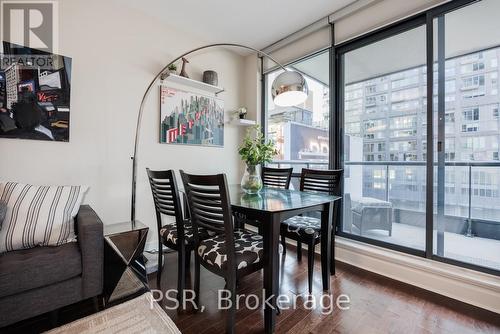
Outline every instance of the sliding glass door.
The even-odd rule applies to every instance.
[[[425,194],[426,174],[426,65],[426,31],[424,21],[416,21],[399,33],[386,37],[377,38],[375,42],[362,46],[352,45],[353,49],[341,54],[343,121],[344,134],[343,139],[343,163],[345,171],[343,224],[342,231],[351,235],[421,251],[425,250],[425,218],[426,198]]]
[[[341,142],[340,166],[345,169],[343,210],[339,233],[343,236],[429,258],[496,274],[500,273],[500,111],[499,79],[500,45],[500,2],[496,0],[470,1],[462,0],[451,2],[399,23],[335,47],[336,53],[336,102],[340,133],[336,138]]]
[[[484,0],[448,13],[442,14],[435,18],[433,23],[436,46],[434,52],[435,64],[434,127],[434,238],[433,253],[438,257],[464,262],[478,266],[500,270],[500,172],[499,153],[500,131],[499,103],[500,21],[497,16],[500,11],[500,2],[496,0]]]

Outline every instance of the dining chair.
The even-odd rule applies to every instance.
[[[209,271],[224,278],[226,283],[225,288],[229,291],[231,304],[226,319],[226,332],[234,332],[236,307],[236,283],[242,277],[262,269],[264,264],[263,237],[257,233],[243,229],[234,228],[227,182],[225,174],[211,175],[193,175],[187,174],[180,170],[181,176],[183,181],[193,225],[195,231],[199,228],[203,228],[216,234],[206,239],[202,239],[200,234],[194,233],[195,253],[195,280],[194,284],[195,298],[195,304],[199,305],[200,277],[200,264]]]
[[[153,171],[148,168],[146,168],[152,193],[155,207],[157,222],[158,250],[158,260],[157,283],[159,289],[161,282],[163,251],[163,245],[178,252],[178,301],[182,300],[186,277],[186,267],[189,271],[191,252],[194,248],[194,237],[193,228],[190,219],[186,219],[181,206],[179,193],[176,181],[175,173],[173,170]],[[162,215],[174,217],[175,222],[163,225],[162,220]],[[208,237],[208,232],[202,229],[202,237]]]
[[[297,241],[297,254],[299,261],[301,257],[302,242],[308,246],[308,279],[309,293],[312,293],[312,287],[314,267],[314,257],[316,245],[320,243],[321,227],[321,222],[320,218],[309,216],[300,215],[285,220],[281,225],[281,241],[284,250],[282,254],[286,255],[286,237]],[[300,191],[321,192],[336,196],[341,196],[341,191],[340,182],[341,184],[343,170],[324,170],[302,169],[300,183]],[[337,210],[334,210],[334,217],[336,216]],[[338,204],[334,204],[336,208]]]
[[[293,168],[280,168],[262,167],[262,175],[263,185],[268,187],[272,187],[284,189],[289,189]]]
[[[262,167],[262,180],[265,187],[279,188],[284,189],[289,189],[293,168],[280,168]],[[245,224],[247,224],[259,228],[259,234],[262,234],[262,228],[260,222],[252,220],[248,220],[244,217],[237,216],[239,227],[244,228]]]

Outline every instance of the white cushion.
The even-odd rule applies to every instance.
[[[82,186],[39,186],[10,182],[0,184],[0,201],[7,202],[7,210],[0,234],[0,253],[17,250],[31,248],[38,246],[57,246],[68,242],[77,241],[74,229],[74,218],[77,214],[88,187]]]
[[[392,203],[387,201],[381,200],[375,198],[369,197],[362,197],[353,199],[352,200],[352,211],[359,213],[361,213],[364,209],[371,208],[384,208],[388,209],[392,208]]]

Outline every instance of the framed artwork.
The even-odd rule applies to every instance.
[[[160,85],[160,143],[193,145],[224,147],[224,104],[223,100],[213,97],[169,87],[165,85]]]
[[[68,142],[70,130],[70,108],[71,70],[72,62],[71,58],[5,42],[1,46],[0,59],[0,138],[12,138]]]

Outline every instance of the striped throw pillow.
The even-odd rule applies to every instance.
[[[88,188],[83,186],[39,186],[10,182],[0,184],[0,201],[7,203],[7,211],[0,232],[0,253],[40,246],[56,246],[66,243],[76,241],[76,237],[74,229],[74,218],[77,214],[85,193]]]

